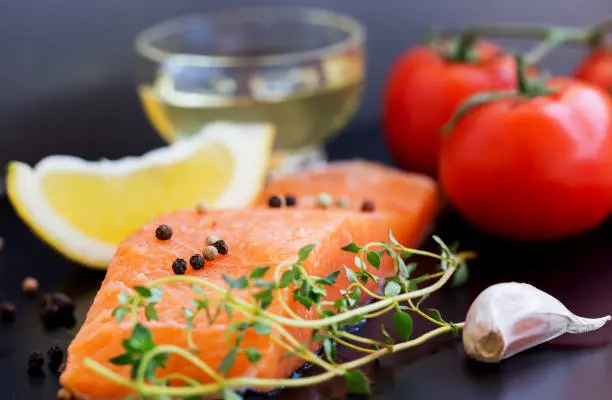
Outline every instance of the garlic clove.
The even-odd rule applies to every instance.
[[[612,318],[608,316],[602,318],[594,319],[578,317],[569,311],[559,300],[529,284],[510,282],[493,285],[483,291],[474,301],[468,310],[463,331],[464,350],[472,358],[481,362],[496,363],[515,354],[567,333],[575,334],[589,332],[600,328]]]

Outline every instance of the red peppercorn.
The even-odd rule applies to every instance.
[[[199,214],[204,214],[208,211],[208,207],[206,203],[203,201],[201,201],[196,204],[196,212]]]
[[[362,204],[361,211],[366,212],[373,212],[375,209],[375,205],[372,201],[368,200],[365,200]]]
[[[9,323],[14,321],[15,319],[15,314],[16,308],[12,303],[8,302],[1,302],[0,305],[0,321],[3,323]]]

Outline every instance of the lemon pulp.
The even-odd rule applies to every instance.
[[[198,152],[195,156],[167,167],[155,167],[139,171],[122,178],[116,178],[85,173],[56,174],[44,177],[42,181],[43,191],[54,210],[65,218],[68,223],[79,228],[82,233],[106,242],[117,243],[154,216],[180,208],[194,205],[194,200],[199,199],[212,204],[223,192],[233,174],[234,163],[228,150],[222,146],[209,146]],[[201,171],[206,171],[206,177],[203,182]]]

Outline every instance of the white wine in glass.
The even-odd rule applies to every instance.
[[[138,91],[149,119],[164,139],[172,141],[197,133],[204,124],[215,121],[265,122],[274,124],[277,130],[272,168],[280,171],[293,170],[326,158],[322,147],[326,140],[343,128],[355,112],[360,102],[364,78],[364,36],[362,28],[354,19],[328,11],[278,7],[255,7],[188,16],[163,22],[145,31],[137,38],[136,45],[141,57]]]

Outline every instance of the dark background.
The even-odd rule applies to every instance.
[[[243,0],[0,0],[0,164],[12,159],[33,163],[51,153],[73,154],[92,159],[137,154],[163,144],[144,117],[135,92],[133,38],[139,31],[165,18],[191,12],[240,5],[294,4],[324,7],[348,13],[365,23],[368,33],[368,80],[363,105],[357,117],[329,149],[333,158],[357,156],[383,160],[388,159],[381,138],[378,114],[381,86],[390,63],[406,48],[418,42],[421,29],[427,24],[456,27],[477,23],[518,22],[588,25],[612,15],[611,0],[526,0],[504,1],[468,0],[330,0],[258,2]],[[466,361],[459,342],[428,346],[384,358],[378,371],[373,372],[377,399],[414,398],[472,400],[513,399],[600,400],[612,398],[612,346],[605,346],[612,334],[612,324],[593,334],[567,337],[541,346],[499,366],[487,367]],[[480,257],[470,265],[471,278],[466,286],[430,300],[452,320],[462,319],[472,299],[486,286],[496,282],[514,280],[529,282],[561,299],[570,309],[583,316],[602,316],[612,311],[612,222],[581,238],[550,244],[525,245],[497,240],[474,230],[452,213],[440,219],[436,232],[449,240],[458,239],[464,249],[476,250]],[[35,400],[56,398],[57,378],[47,371],[44,378],[31,378],[25,373],[28,352],[45,351],[56,342],[65,348],[72,336],[64,330],[44,331],[38,318],[36,302],[23,297],[18,283],[29,274],[40,279],[43,291],[65,291],[77,301],[77,318],[84,316],[104,274],[69,263],[35,238],[14,214],[6,199],[0,199],[0,235],[7,242],[0,256],[0,298],[14,302],[18,306],[17,320],[10,326],[0,326],[0,399]],[[329,399],[342,385],[282,392],[278,398],[297,400]],[[545,64],[559,73],[568,72],[581,55],[578,49],[561,49]]]
[[[135,91],[133,69],[135,58],[132,42],[138,32],[162,19],[190,12],[242,5],[266,5],[275,4],[319,6],[348,13],[364,23],[368,34],[368,82],[362,109],[345,134],[329,147],[332,156],[345,153],[380,159],[385,153],[380,137],[378,123],[378,108],[381,88],[385,73],[393,59],[406,48],[418,42],[422,28],[428,24],[455,27],[476,23],[514,22],[568,24],[590,24],[612,14],[612,2],[607,0],[536,0],[491,1],[481,0],[281,0],[274,1],[212,0],[0,0],[0,165],[13,158],[32,163],[51,153],[74,154],[91,159],[141,153],[163,143],[149,126],[140,108]],[[579,51],[563,50],[550,59],[549,66],[560,72],[567,72],[579,56]]]

